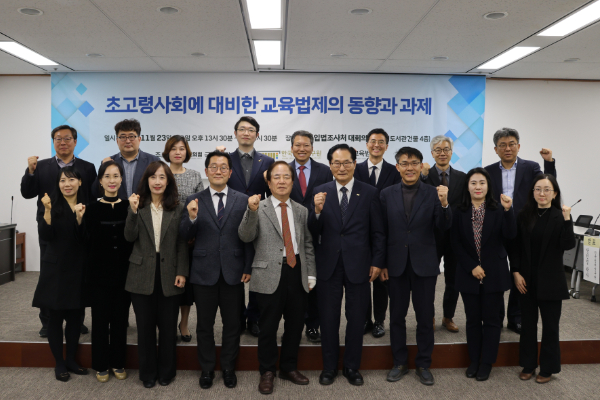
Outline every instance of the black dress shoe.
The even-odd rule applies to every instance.
[[[199,380],[199,384],[201,388],[206,389],[210,388],[212,386],[215,374],[214,375],[214,371],[201,371],[201,376]]]
[[[434,380],[433,376],[429,370],[429,368],[425,368],[417,367],[416,369],[416,373],[419,377],[422,384],[429,386],[430,386],[434,384]]]
[[[248,329],[250,332],[254,337],[258,337],[260,333],[260,329],[258,323],[259,322],[250,322],[249,320],[248,325]]]
[[[385,334],[385,330],[383,324],[383,322],[375,321],[373,325],[372,332],[371,332],[373,337],[378,338],[380,338],[384,336]]]
[[[520,322],[516,323],[511,323],[510,321],[507,325],[507,328],[512,331],[520,335],[521,334],[522,326]]]
[[[76,365],[76,366],[71,367],[67,366],[67,371],[71,372],[77,375],[88,375],[89,373],[88,369],[86,368],[80,367]]]
[[[307,329],[305,333],[308,340],[309,341],[315,343],[320,343],[321,341],[321,336],[318,329]]]
[[[150,388],[154,387],[156,383],[156,379],[151,380],[143,381],[143,386],[146,388]]]
[[[180,332],[181,338],[182,341],[186,342],[190,342],[192,339],[192,335],[183,335],[183,334],[181,330],[181,324],[179,324],[178,327]]]
[[[80,333],[83,334],[88,334],[89,332],[89,331],[88,327],[83,324],[81,326]]]
[[[338,372],[337,370],[323,370],[320,375],[319,379],[319,383],[322,385],[330,385],[334,382]]]
[[[365,324],[364,330],[364,334],[366,334],[372,332],[373,328],[373,322],[369,320]]]
[[[48,328],[46,327],[42,327],[39,332],[39,336],[43,338],[47,338],[48,336]]]
[[[70,379],[70,375],[67,371],[59,372],[55,370],[55,378],[60,381],[65,382],[66,382]]]
[[[345,367],[343,369],[343,376],[345,376],[350,384],[357,386],[360,386],[364,384],[364,381],[362,376],[358,370],[349,369]]]
[[[168,386],[172,381],[172,379],[160,378],[159,377],[158,382],[161,386]]]
[[[472,362],[466,371],[466,377],[469,378],[474,378],[477,376],[477,372],[479,367],[479,364],[475,362]]]
[[[223,370],[222,374],[223,374],[224,385],[228,388],[235,388],[237,384],[237,378],[234,370]]]
[[[476,379],[478,381],[484,381],[488,379],[492,369],[492,367],[490,364],[486,364],[482,363],[479,368],[477,372]]]

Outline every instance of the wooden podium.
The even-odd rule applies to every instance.
[[[0,285],[10,282],[15,280],[15,261],[16,239],[16,224],[0,224]]]

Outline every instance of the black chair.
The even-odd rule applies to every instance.
[[[574,226],[584,227],[585,228],[589,228],[593,219],[593,216],[589,215],[579,215],[577,219],[574,224]]]

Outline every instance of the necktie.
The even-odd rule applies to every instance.
[[[442,178],[441,180],[441,184],[444,186],[448,187],[447,173],[445,171],[441,173]]]
[[[307,184],[306,183],[306,178],[304,172],[303,172],[306,167],[304,166],[300,166],[299,169],[300,169],[299,178],[299,182],[303,197],[306,195]]]
[[[279,205],[281,209],[281,215],[284,244],[286,251],[287,264],[291,267],[295,267],[296,263],[295,253],[292,240],[288,218],[287,213],[287,204],[282,202]]]
[[[348,200],[347,193],[348,189],[346,187],[342,187],[340,190],[342,191],[342,199],[340,204],[342,219],[343,223],[348,206]]]
[[[251,155],[247,153],[244,153],[241,157],[241,163],[243,170],[246,186],[248,186],[250,179],[252,170],[252,166],[253,162]]]
[[[376,174],[377,166],[373,166],[372,168],[371,166],[372,171],[370,176],[369,178],[369,182],[372,186],[376,186]]]
[[[218,207],[217,218],[220,225],[222,224],[222,219],[224,215],[224,210],[223,195],[224,197],[225,193],[215,193],[219,198]]]

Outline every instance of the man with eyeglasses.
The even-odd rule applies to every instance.
[[[496,154],[500,157],[500,162],[491,164],[484,168],[490,173],[495,199],[500,202],[500,195],[503,194],[512,198],[515,215],[517,215],[525,204],[535,176],[542,174],[540,166],[537,162],[522,159],[518,157],[520,146],[520,138],[518,130],[506,127],[496,131],[493,137]],[[521,333],[521,312],[519,298],[519,293],[513,282],[506,311],[508,323],[507,328],[519,334]],[[540,154],[544,161],[544,173],[556,176],[555,160],[552,156],[552,151],[547,148],[542,148]],[[512,256],[509,250],[509,262]]]
[[[227,186],[232,170],[231,156],[227,153],[215,151],[207,155],[205,162],[205,172],[210,184],[206,190],[189,196],[186,201],[186,209],[181,217],[180,234],[187,242],[195,238],[190,272],[190,281],[193,286],[194,298],[197,308],[197,316],[198,360],[202,370],[199,382],[201,388],[208,389],[213,383],[216,360],[216,352],[213,328],[218,307],[220,309],[223,326],[220,361],[224,384],[227,388],[234,388],[237,383],[235,364],[239,351],[241,322],[240,316],[244,302],[244,284],[250,281],[251,268],[254,252],[252,244],[242,242],[238,235],[238,229],[248,204],[248,196],[232,189]]]
[[[82,186],[80,190],[83,190],[86,204],[93,200],[91,191],[92,185],[97,176],[95,168],[93,164],[73,156],[77,141],[77,133],[76,129],[67,125],[62,125],[52,129],[51,136],[56,156],[47,159],[39,160],[39,156],[32,156],[28,158],[28,166],[22,179],[21,186],[21,194],[25,199],[38,198],[38,207],[36,221],[42,220],[44,213],[44,207],[41,200],[46,194],[52,196],[61,167],[71,166],[75,167],[82,177]],[[39,333],[40,337],[47,337],[47,329],[49,318],[48,309],[40,309],[39,317],[43,326]],[[39,238],[40,258],[44,258],[47,242]],[[86,335],[89,331],[83,323],[85,312],[83,310],[81,333]]]
[[[369,153],[369,158],[364,162],[357,164],[355,174],[356,180],[370,184],[375,187],[380,191],[390,186],[400,183],[401,179],[400,175],[394,166],[383,159],[389,144],[389,136],[386,131],[380,128],[374,128],[367,135],[367,149]],[[370,332],[376,339],[385,336],[384,322],[388,306],[388,292],[386,284],[379,280],[374,280],[373,285],[372,304],[371,301],[371,296],[369,296],[369,304],[366,316],[366,321],[364,333]],[[374,323],[371,316],[374,316]]]
[[[314,188],[315,197],[310,209],[308,224],[315,242],[315,252],[317,267],[317,292],[321,325],[323,369],[318,381],[323,385],[333,384],[338,373],[339,345],[340,339],[339,334],[342,300],[345,290],[345,313],[347,321],[345,336],[345,350],[343,362],[343,374],[350,384],[358,386],[365,384],[363,378],[359,371],[361,362],[365,319],[370,295],[369,289],[370,283],[376,279],[385,261],[385,240],[379,192],[375,187],[353,178],[356,165],[356,150],[345,144],[337,144],[329,150],[327,156],[335,181]]]
[[[461,204],[466,178],[466,174],[451,167],[450,162],[452,155],[453,143],[452,139],[443,135],[439,135],[431,139],[430,146],[435,163],[431,169],[427,163],[423,163],[421,178],[424,183],[436,187],[443,185],[448,187],[448,201],[453,211]],[[457,262],[451,243],[449,232],[434,228],[437,250],[438,264],[444,257],[444,272],[445,288],[443,298],[443,310],[442,327],[453,333],[459,332],[459,328],[453,321],[458,300],[459,294],[454,285]]]

